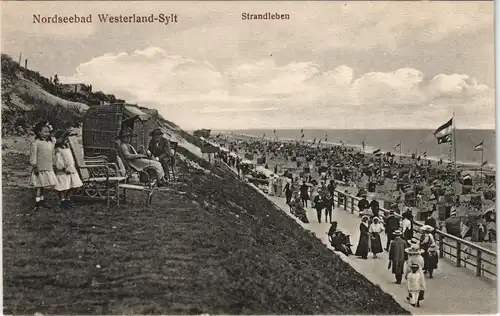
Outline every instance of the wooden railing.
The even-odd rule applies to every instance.
[[[483,276],[496,281],[496,253],[488,249],[482,247],[476,244],[438,230],[435,230],[435,237],[440,258],[445,258],[455,263],[457,267],[465,267],[475,272],[476,276]],[[344,193],[335,189],[334,198],[336,206],[352,213],[360,213],[357,205],[360,199],[349,194]],[[414,237],[419,238],[420,234],[419,227],[425,224],[417,221],[413,221],[414,233]],[[379,208],[384,215],[384,217],[388,215],[389,211],[383,208]],[[339,203],[339,196],[344,199],[340,199],[345,203]],[[395,213],[395,216],[402,218],[400,214]]]

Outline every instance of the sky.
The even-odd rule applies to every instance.
[[[2,2],[2,51],[17,60],[20,52],[28,59],[28,66],[49,77],[57,73],[63,83],[91,83],[94,91],[100,90],[139,105],[158,109],[161,114],[185,129],[316,128],[346,129],[355,128],[435,128],[444,123],[455,113],[457,128],[495,129],[494,2],[482,2],[228,2],[23,2]],[[97,14],[116,15],[177,14],[178,23],[124,24],[99,23]],[[91,24],[33,24],[33,14],[48,16],[93,15]],[[243,12],[290,14],[290,20],[247,21],[241,18]]]

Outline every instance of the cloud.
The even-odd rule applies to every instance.
[[[426,127],[433,128],[455,110],[464,127],[494,128],[494,91],[470,76],[462,74],[440,74],[429,80],[421,71],[413,68],[403,68],[390,72],[372,72],[356,75],[353,69],[345,64],[329,69],[313,61],[296,61],[278,65],[272,58],[219,68],[208,62],[171,55],[156,46],[128,53],[104,54],[79,65],[74,76],[60,78],[65,82],[80,82],[91,83],[95,89],[127,97],[128,101],[156,107],[165,115],[185,128],[196,128],[206,126],[213,128],[297,127],[302,126],[349,128],[367,128]]]

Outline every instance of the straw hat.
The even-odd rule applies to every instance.
[[[394,237],[395,236],[399,236],[402,235],[401,229],[400,231],[399,229],[393,232]]]
[[[370,219],[369,216],[365,215],[363,215],[361,219],[361,221],[367,220],[368,221]]]
[[[420,227],[420,230],[426,232],[431,232],[435,229],[432,226],[428,225],[424,225]]]
[[[376,220],[380,222],[381,220],[379,217],[375,216],[371,219],[374,221]]]
[[[405,252],[411,255],[414,254],[420,254],[424,252],[420,247],[418,244],[412,243],[411,246],[405,249]]]
[[[411,266],[411,268],[419,268],[419,265],[416,263],[412,263]]]

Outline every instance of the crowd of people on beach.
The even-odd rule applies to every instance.
[[[423,300],[426,287],[426,274],[431,280],[438,265],[438,258],[435,237],[435,232],[438,228],[436,201],[448,200],[442,203],[446,208],[446,218],[456,216],[457,195],[453,191],[452,179],[462,179],[461,173],[455,175],[453,170],[440,163],[434,164],[430,160],[414,159],[409,163],[404,163],[389,153],[382,155],[368,155],[344,146],[333,146],[323,147],[295,142],[268,142],[256,140],[238,140],[228,143],[230,151],[245,154],[246,162],[237,155],[221,155],[224,161],[237,169],[238,174],[257,185],[261,182],[269,195],[284,197],[291,213],[303,222],[308,224],[307,208],[311,207],[316,211],[317,223],[331,223],[328,233],[330,243],[333,248],[347,256],[353,255],[366,260],[371,252],[374,259],[386,250],[389,260],[388,267],[394,276],[396,284],[402,284],[403,275],[407,281],[408,293],[407,298],[412,306],[418,307]],[[364,176],[368,178],[365,187],[358,188],[357,196],[361,198],[356,206],[361,218],[359,226],[360,237],[355,251],[353,252],[350,236],[340,230],[333,214],[335,207],[347,207],[349,192],[348,188],[359,187],[360,180]],[[395,201],[390,205],[388,214],[382,212],[375,193],[375,186],[383,184],[385,179],[396,180]],[[428,199],[424,226],[420,227],[420,238],[414,236],[414,215],[411,207],[416,207],[419,199]],[[269,176],[258,172],[251,161],[254,155],[261,156],[256,160],[267,170],[274,169]],[[386,235],[386,243],[382,244],[382,235]],[[367,191],[371,192],[372,198],[369,202]],[[429,192],[425,192],[424,187],[430,188]]]
[[[458,216],[464,213],[479,213],[479,232],[476,240],[495,240],[496,230],[495,222],[497,218],[489,219],[481,216],[487,207],[494,210],[494,189],[488,189],[485,184],[472,183],[466,172],[460,169],[455,170],[449,165],[418,157],[406,158],[398,157],[391,153],[369,154],[344,145],[321,146],[298,142],[271,141],[260,139],[235,139],[225,143],[229,151],[245,155],[246,160],[235,155],[224,159],[237,168],[239,173],[257,185],[262,184],[270,195],[287,195],[287,200],[292,200],[297,193],[305,206],[309,203],[316,206],[315,199],[319,202],[316,207],[318,213],[325,210],[328,214],[331,196],[326,196],[326,187],[332,179],[346,187],[359,187],[358,198],[363,190],[370,192],[373,198],[368,204],[379,204],[378,200],[385,200],[385,209],[392,209],[400,215],[408,206],[419,213],[419,220],[424,221],[429,218],[440,219],[439,228],[444,229],[445,224],[447,232],[458,237],[467,237],[462,232]],[[252,165],[252,159],[266,169],[273,170],[270,175],[265,175]],[[363,205],[363,211],[376,212],[380,208]],[[467,232],[470,238],[472,229]]]

